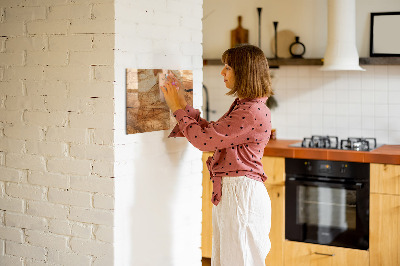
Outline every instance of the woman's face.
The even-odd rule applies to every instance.
[[[232,89],[234,88],[235,81],[235,77],[233,69],[228,65],[226,63],[223,69],[222,68],[221,75],[223,76],[225,85],[227,88]]]

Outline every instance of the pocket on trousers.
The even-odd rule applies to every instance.
[[[270,205],[270,199],[267,191],[265,187],[261,182],[260,185],[258,183],[254,190],[254,193],[251,195],[249,203],[249,215],[254,215],[260,217],[268,216],[269,215],[271,206]]]

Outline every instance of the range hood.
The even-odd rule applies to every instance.
[[[327,47],[325,52],[323,65],[319,70],[326,71],[334,71],[347,70],[366,71],[359,66],[359,57],[356,46],[356,23],[355,19],[356,9],[355,10],[356,5],[355,0],[328,0],[328,40]]]

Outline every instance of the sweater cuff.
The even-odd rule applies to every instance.
[[[184,112],[186,111],[182,109],[177,109],[179,110],[176,110],[173,114],[176,119],[178,122],[184,118],[186,116],[188,116],[188,113]]]
[[[168,138],[175,137],[184,137],[183,133],[181,132],[179,127],[179,123],[177,123],[174,128],[169,135]],[[180,121],[185,116],[187,116],[187,113],[182,109],[177,109],[173,114],[177,121]],[[180,111],[182,112],[179,112]]]
[[[184,109],[190,117],[195,118],[196,114],[197,114],[198,110],[197,110],[190,105],[188,103],[187,105]]]
[[[183,133],[180,131],[179,124],[176,124],[175,126],[169,135],[168,138],[175,137],[184,137]]]

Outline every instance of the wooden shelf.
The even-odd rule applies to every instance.
[[[322,65],[322,59],[320,58],[277,58],[279,59],[272,58],[268,58],[268,62],[270,67],[278,67],[282,65]],[[203,63],[204,66],[209,65],[222,65],[222,63],[220,59],[205,59],[204,58]]]
[[[269,58],[268,60],[270,67],[278,67],[282,65],[323,65],[322,59],[320,58],[279,58],[277,59],[273,58]]]
[[[268,60],[270,68],[276,68],[280,66],[307,65],[323,65],[323,58],[279,58],[277,59],[273,58],[269,58]],[[360,65],[400,65],[400,57],[368,57],[359,59]],[[210,65],[222,65],[221,59],[203,59],[203,66]]]
[[[368,57],[366,58],[360,58],[360,65],[400,65],[400,57]]]

